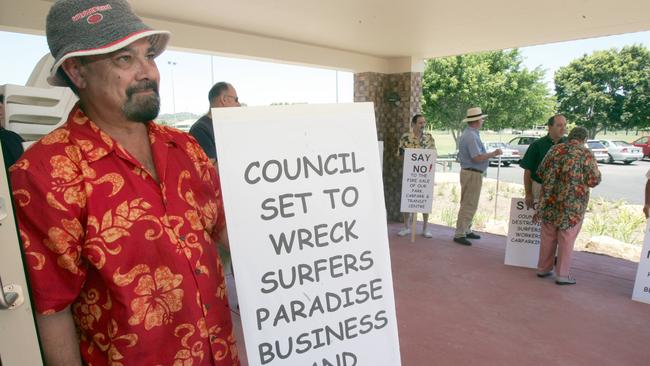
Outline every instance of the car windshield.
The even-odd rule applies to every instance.
[[[601,143],[597,141],[589,141],[587,142],[589,149],[605,149],[605,146]]]
[[[613,144],[617,146],[634,146],[629,143],[624,141],[612,141]]]

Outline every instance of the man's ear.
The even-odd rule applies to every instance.
[[[84,76],[83,68],[83,64],[79,59],[75,58],[69,58],[64,61],[60,66],[77,89],[81,89],[85,88],[87,83]]]
[[[218,102],[220,106],[225,106],[227,103],[227,92],[225,92],[217,97]]]

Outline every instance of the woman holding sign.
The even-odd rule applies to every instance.
[[[426,121],[423,115],[417,114],[412,117],[411,124],[411,132],[407,132],[401,136],[399,144],[399,156],[403,159],[405,149],[410,148],[432,149],[435,150],[435,141],[432,135],[424,132]],[[398,236],[402,237],[411,234],[411,230],[409,224],[412,220],[411,214],[407,213],[403,213],[405,227],[398,232]],[[432,233],[427,230],[428,218],[429,214],[423,212],[423,227],[422,232],[424,237],[428,238],[432,238]]]

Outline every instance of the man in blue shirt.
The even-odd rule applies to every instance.
[[[482,184],[483,175],[487,169],[490,158],[503,154],[500,148],[488,154],[480,138],[479,131],[483,124],[484,120],[487,115],[482,113],[481,108],[474,107],[467,110],[466,117],[462,122],[467,122],[468,126],[463,132],[459,139],[459,150],[458,157],[461,167],[460,177],[461,191],[461,200],[458,214],[456,231],[453,239],[456,243],[469,246],[472,243],[467,239],[480,239],[480,236],[471,231],[471,225],[478,206]]]

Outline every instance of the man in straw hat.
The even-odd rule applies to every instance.
[[[467,239],[480,239],[480,236],[471,230],[472,221],[478,207],[482,183],[483,176],[488,167],[489,159],[502,154],[501,148],[488,154],[480,138],[479,131],[482,126],[487,115],[482,113],[481,108],[474,107],[467,110],[466,117],[463,121],[467,123],[468,127],[464,130],[458,141],[459,150],[458,157],[461,167],[460,177],[461,191],[461,200],[457,220],[456,232],[453,241],[459,244],[469,246],[473,244]]]
[[[55,60],[49,80],[51,84],[70,87],[81,99],[71,112],[66,123],[34,144],[12,168],[12,181],[20,230],[27,262],[45,360],[48,365],[155,365],[159,364],[238,365],[239,361],[216,242],[228,244],[217,173],[200,146],[188,134],[153,123],[159,111],[159,73],[154,59],[165,50],[170,33],[150,28],[139,19],[124,0],[62,0],[54,3],[47,17],[46,30],[48,43]]]

